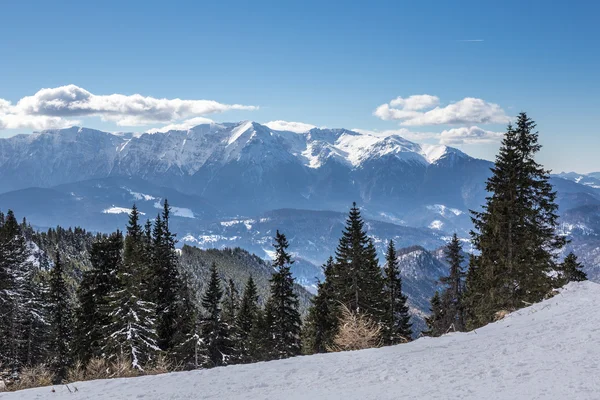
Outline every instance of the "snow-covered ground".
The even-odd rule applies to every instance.
[[[94,381],[73,384],[79,390],[71,395],[65,387],[55,387],[56,393],[49,387],[1,395],[2,399],[159,399],[512,399],[600,399],[600,285],[588,282],[570,284],[556,297],[509,315],[506,319],[470,333],[450,334],[441,338],[423,338],[408,344],[378,349],[300,357],[280,361],[136,378]]]

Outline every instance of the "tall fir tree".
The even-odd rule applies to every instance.
[[[169,350],[173,347],[174,343],[173,339],[176,333],[178,318],[176,305],[181,283],[177,263],[177,256],[175,250],[176,239],[169,226],[171,209],[166,198],[164,201],[162,215],[157,217],[154,228],[154,255],[153,259],[154,271],[153,275],[154,291],[154,298],[157,308],[157,330],[159,347],[164,350]]]
[[[223,295],[223,291],[218,273],[216,263],[211,264],[211,273],[207,288],[202,298],[202,305],[206,314],[202,321],[201,327],[203,344],[203,366],[208,368],[213,367],[228,365],[231,357],[234,352],[233,344],[229,336],[229,332],[228,325],[223,319],[221,304]]]
[[[258,294],[258,290],[252,276],[250,276],[247,281],[245,286],[240,304],[239,310],[236,316],[235,324],[238,335],[237,340],[237,351],[239,355],[240,362],[245,363],[253,362],[253,350],[256,346],[256,343],[253,343],[254,338],[252,334],[257,322],[258,314],[260,311],[258,303],[259,298]]]
[[[318,289],[317,293],[311,300],[311,305],[304,325],[303,338],[303,343],[304,351],[309,354],[320,353],[325,353],[333,345],[333,341],[338,329],[340,314],[340,310],[339,305],[335,299],[332,284],[333,275],[335,271],[335,263],[332,256],[327,261],[322,267],[324,276],[324,280],[318,284]]]
[[[540,149],[535,124],[525,113],[520,113],[514,126],[509,125],[486,188],[490,194],[481,212],[472,212],[474,227],[472,241],[476,254],[471,260],[467,281],[466,305],[469,309],[469,328],[475,328],[492,321],[495,313],[501,310],[513,310],[542,299],[553,287],[552,271],[557,269],[556,254],[566,244],[566,239],[556,234],[557,218],[556,194],[549,181],[549,172],[534,160],[535,155]]]
[[[430,301],[430,312],[429,316],[425,317],[425,322],[427,326],[427,331],[422,332],[424,336],[437,337],[445,333],[443,326],[444,324],[444,318],[441,298],[440,294],[437,290],[434,295]]]
[[[61,383],[66,379],[68,370],[71,366],[72,362],[72,331],[73,327],[72,310],[70,296],[65,278],[65,274],[64,265],[59,251],[56,251],[54,266],[50,273],[50,306],[51,346],[52,360],[51,364],[54,375],[55,383]]]
[[[351,312],[357,312],[365,314],[376,322],[380,322],[385,312],[385,306],[383,302],[383,280],[374,245],[364,229],[364,222],[357,206],[354,202],[336,251],[336,263],[332,281],[335,299],[348,307]]]
[[[30,253],[22,230],[13,212],[9,210],[6,216],[2,218],[2,225],[0,229],[0,276],[3,280],[0,284],[0,362],[7,368],[16,373],[24,366],[39,364],[47,357],[47,337],[46,333],[48,326],[47,305],[44,301],[44,294],[46,290],[38,280],[38,271],[29,258]]]
[[[445,252],[446,260],[450,266],[449,271],[449,275],[440,279],[441,283],[445,285],[444,294],[442,298],[444,301],[442,305],[448,324],[445,330],[453,328],[454,331],[464,331],[466,327],[465,324],[465,311],[463,302],[464,292],[464,282],[466,275],[463,268],[464,257],[462,253],[462,246],[455,232],[450,242],[446,247]]]
[[[269,341],[271,342],[272,358],[280,359],[298,355],[301,351],[301,317],[298,309],[299,303],[297,295],[294,291],[294,279],[291,272],[291,266],[293,262],[290,255],[287,251],[289,244],[284,234],[277,231],[274,244],[275,252],[273,263],[275,270],[270,280],[270,297],[268,301],[266,316],[269,329]]]
[[[75,357],[85,365],[92,358],[101,357],[106,346],[109,333],[107,329],[111,322],[109,299],[109,294],[118,291],[118,274],[122,269],[123,235],[119,230],[108,236],[98,236],[90,248],[90,258],[91,268],[83,273],[82,279],[77,291],[78,305],[75,311],[76,322],[75,327],[74,347]]]
[[[407,297],[402,291],[402,281],[398,264],[397,255],[393,240],[389,241],[386,256],[386,264],[384,268],[384,285],[385,313],[382,322],[382,339],[384,345],[393,345],[411,340],[412,332],[412,325],[410,321],[409,309],[407,305]]]
[[[150,260],[144,244],[144,234],[139,222],[139,213],[135,204],[130,215],[124,245],[124,253],[123,262],[117,276],[118,280],[117,290],[109,294],[109,302],[111,322],[108,328],[109,338],[106,353],[111,356],[120,356],[130,360],[133,368],[142,370],[145,364],[153,360],[160,349],[157,345],[155,314],[156,308],[155,304],[148,300],[150,291],[147,282],[147,278],[150,274]]]
[[[200,322],[200,311],[197,304],[196,295],[192,281],[192,276],[188,273],[181,274],[181,283],[178,288],[180,292],[178,296],[177,311],[178,316],[176,333],[173,339],[175,344],[172,352],[177,362],[181,363],[185,369],[196,369],[200,367],[202,362],[202,342]]]
[[[575,282],[584,281],[588,279],[586,274],[583,270],[584,266],[578,262],[577,256],[571,251],[565,258],[563,262],[559,267],[558,282],[558,286],[562,286],[570,282]]]

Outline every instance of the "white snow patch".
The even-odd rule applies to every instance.
[[[191,243],[198,243],[198,239],[197,239],[192,235],[190,234],[188,234],[182,238],[181,241]]]
[[[458,216],[463,214],[463,211],[453,208],[451,208],[441,204],[436,204],[432,205],[425,206],[428,210],[433,211],[443,216]]]
[[[444,225],[442,221],[436,220],[435,220],[431,222],[429,226],[430,229],[441,230],[443,226]]]
[[[132,191],[132,190],[126,187],[122,187],[122,189],[126,190],[132,195],[135,200],[142,200],[149,201],[154,200],[157,198],[156,197],[142,193]]]
[[[256,221],[252,219],[249,219],[245,220],[236,220],[224,221],[220,222],[220,225],[224,227],[229,227],[240,224],[244,224],[247,230],[251,230],[252,228],[252,224],[256,223]],[[261,219],[260,223],[261,222],[266,222]]]
[[[113,207],[103,210],[102,213],[109,214],[131,214],[132,210],[131,208],[119,207],[113,206]],[[138,210],[139,214],[144,215],[145,215],[145,213]]]
[[[187,208],[180,207],[170,206],[170,208],[172,215],[179,217],[189,218],[194,219],[195,217],[193,212],[191,209]],[[162,205],[159,198],[159,201],[155,202],[154,204],[154,208],[161,209],[163,209],[163,203]]]

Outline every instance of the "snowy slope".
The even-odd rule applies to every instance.
[[[476,333],[452,334],[437,339],[423,338],[409,344],[379,349],[302,357],[272,362],[137,378],[76,383],[79,392],[71,395],[65,387],[56,387],[56,394],[48,387],[3,395],[1,399],[129,399],[133,398],[162,399],[437,399],[598,399],[600,394],[600,313],[597,306],[600,302],[600,285],[589,282],[569,284],[558,296],[512,314],[503,320],[480,329]]]

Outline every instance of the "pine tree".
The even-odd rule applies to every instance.
[[[386,258],[386,264],[384,268],[384,296],[386,304],[384,317],[382,321],[383,329],[382,336],[384,345],[393,345],[411,340],[412,331],[411,327],[409,309],[407,305],[407,298],[402,291],[402,281],[400,274],[394,242],[390,240],[387,251]]]
[[[201,350],[202,342],[200,324],[200,312],[197,305],[195,292],[190,274],[184,273],[181,278],[180,291],[177,304],[178,322],[177,329],[173,340],[175,344],[173,350],[173,354],[178,362],[182,364],[185,369],[196,369],[201,366],[202,358]]]
[[[444,294],[442,298],[446,299],[443,305],[444,309],[444,313],[447,317],[448,325],[445,330],[453,328],[456,331],[465,331],[465,312],[463,303],[464,281],[466,275],[463,269],[462,264],[464,260],[462,253],[462,246],[455,232],[452,238],[451,242],[447,245],[445,253],[447,261],[450,267],[449,276],[440,278],[441,283],[445,285]]]
[[[428,336],[435,337],[440,336],[445,333],[443,326],[444,314],[443,316],[442,301],[440,295],[440,293],[436,291],[430,301],[431,305],[429,316],[424,318],[427,325],[427,330],[423,332],[423,335]]]
[[[84,272],[77,293],[79,305],[75,312],[76,317],[74,347],[76,358],[85,365],[92,358],[102,356],[109,334],[106,330],[111,323],[109,300],[109,294],[118,291],[118,272],[122,270],[123,235],[119,230],[109,236],[99,236],[92,245],[90,252],[91,269]]]
[[[286,358],[300,354],[301,348],[300,334],[301,330],[301,318],[298,310],[299,304],[298,298],[294,290],[294,280],[290,269],[293,262],[290,255],[287,251],[289,245],[285,235],[277,231],[274,244],[275,252],[273,263],[275,270],[270,280],[270,297],[268,301],[268,309],[266,316],[269,329],[269,340],[272,346],[272,357],[276,359]]]
[[[233,326],[235,324],[236,316],[240,307],[240,303],[239,292],[237,289],[233,280],[229,279],[226,286],[224,295],[223,316],[224,319],[228,324]]]
[[[177,310],[175,306],[181,283],[177,263],[177,256],[175,250],[175,246],[176,242],[175,235],[170,232],[169,222],[170,220],[170,207],[166,198],[163,206],[162,219],[160,215],[156,218],[154,229],[154,253],[153,262],[154,268],[152,280],[154,284],[153,299],[156,304],[158,344],[161,349],[166,350],[171,350],[174,344],[173,339],[176,333],[177,319],[178,319]]]
[[[65,278],[64,266],[59,252],[57,250],[54,265],[51,272],[50,285],[51,316],[50,320],[52,332],[52,367],[55,377],[55,383],[61,383],[67,376],[67,372],[72,362],[72,310],[70,302],[68,289]]]
[[[109,341],[106,351],[109,355],[127,357],[131,362],[133,367],[141,370],[145,364],[152,360],[158,350],[155,323],[155,304],[147,300],[149,296],[149,289],[145,278],[149,276],[150,260],[145,250],[143,229],[139,224],[139,213],[134,205],[130,215],[124,245],[124,254],[122,266],[118,273],[118,287],[116,291],[109,294],[109,302],[111,322],[108,328],[110,334]]]
[[[0,227],[0,275],[1,279],[0,288],[0,362],[16,374],[23,366],[36,364],[43,361],[46,356],[47,348],[47,342],[45,332],[48,328],[47,313],[47,305],[43,302],[44,288],[36,280],[38,271],[30,260],[27,244],[21,228],[15,217],[13,212],[9,210]]]
[[[336,251],[336,263],[333,281],[334,296],[336,300],[347,306],[351,312],[365,314],[377,322],[381,320],[384,314],[383,293],[383,280],[379,266],[374,245],[364,229],[364,224],[360,212],[354,202]]]
[[[270,306],[268,303],[264,309],[257,308],[255,320],[252,326],[248,340],[248,350],[250,362],[266,361],[273,358],[272,348],[270,347],[271,343],[270,336],[270,318],[267,316],[272,314],[270,310]]]
[[[562,286],[570,282],[578,282],[587,280],[587,274],[583,270],[584,266],[578,262],[577,256],[571,251],[565,258],[563,262],[559,267],[558,286]]]
[[[233,351],[233,344],[230,339],[228,325],[223,319],[221,306],[221,302],[223,295],[223,291],[221,287],[221,281],[218,274],[216,264],[211,264],[211,276],[206,290],[202,298],[202,305],[206,313],[203,319],[201,327],[203,343],[204,357],[203,365],[207,368],[228,365]]]
[[[538,134],[535,130],[535,123],[524,113],[520,113],[514,127],[509,125],[491,176],[487,182],[486,189],[490,194],[481,212],[471,212],[475,229],[472,233],[472,242],[477,254],[471,258],[467,284],[466,304],[469,308],[469,327],[474,328],[492,321],[495,313],[501,310],[513,310],[542,299],[553,287],[552,272],[558,268],[555,261],[556,253],[566,244],[566,238],[556,235],[557,215],[556,195],[549,181],[549,173],[533,158],[541,147],[538,143]]]
[[[341,316],[339,306],[334,298],[334,293],[332,285],[332,281],[335,268],[333,257],[329,257],[327,261],[322,267],[325,280],[319,283],[317,294],[311,300],[311,306],[309,309],[304,328],[303,337],[304,337],[303,344],[306,353],[310,354],[319,353],[325,353],[333,345],[333,341],[338,329],[339,320]]]
[[[260,310],[258,304],[258,290],[252,276],[250,276],[245,286],[242,298],[235,322],[238,335],[237,348],[241,362],[246,363],[253,362],[253,349],[256,345],[253,341],[252,331],[255,327]]]

